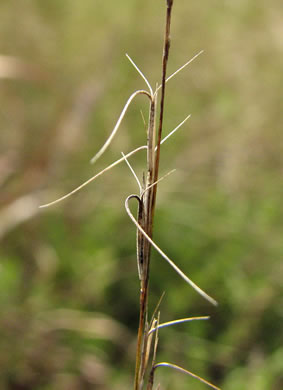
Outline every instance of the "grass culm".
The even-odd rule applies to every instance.
[[[94,180],[123,161],[127,163],[138,184],[139,193],[129,195],[126,199],[125,204],[126,212],[136,228],[137,265],[140,284],[139,310],[139,321],[138,325],[134,385],[134,390],[152,389],[156,370],[161,367],[168,367],[189,375],[199,380],[215,390],[220,388],[193,373],[172,363],[166,362],[157,362],[158,331],[162,328],[184,322],[206,320],[210,317],[189,317],[160,324],[159,304],[153,314],[149,316],[148,309],[150,266],[151,251],[152,247],[163,257],[185,282],[198,292],[201,296],[212,304],[217,305],[216,301],[206,293],[189,278],[162,250],[153,240],[153,234],[154,218],[156,205],[158,184],[164,177],[159,178],[159,167],[162,144],[189,119],[190,115],[185,118],[169,135],[162,139],[163,120],[165,109],[166,83],[198,56],[201,52],[167,78],[167,69],[170,47],[170,36],[171,18],[173,6],[173,0],[166,0],[166,16],[161,74],[161,83],[153,89],[145,76],[132,59],[127,55],[129,60],[145,82],[147,89],[135,91],[128,99],[109,137],[102,147],[91,160],[93,164],[101,157],[111,143],[119,129],[128,108],[138,95],[143,95],[148,101],[149,107],[148,120],[145,144],[126,154],[106,168],[66,195],[41,207],[51,206],[67,198],[80,190]],[[130,156],[141,151],[146,151],[147,159],[146,165],[141,181],[137,176],[129,161]],[[131,211],[130,202],[137,202],[138,210],[136,218]]]

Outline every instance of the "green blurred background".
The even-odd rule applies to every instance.
[[[140,111],[146,112],[146,103],[142,97],[131,107],[113,144],[94,167],[88,163],[109,134],[127,98],[135,89],[144,88],[144,83],[125,57],[127,51],[154,85],[159,82],[165,9],[165,1],[126,0],[122,2],[99,0],[0,0],[0,148],[0,388],[12,390],[131,389],[133,381],[139,286],[135,258],[135,230],[124,209],[124,199],[128,194],[137,192],[137,186],[126,164],[122,164],[70,199],[50,209],[39,210],[37,205],[50,201],[72,189],[124,153],[146,142]],[[281,390],[283,386],[282,286],[283,222],[282,200],[283,146],[282,128],[283,56],[282,1],[249,0],[201,1],[176,0],[173,12],[171,53],[168,70],[170,74],[203,48],[205,53],[168,83],[164,135],[171,130],[191,112],[192,118],[162,149],[161,175],[176,167],[176,172],[159,184],[154,240],[186,273],[220,303],[218,308],[211,307],[182,281],[155,252],[152,257],[150,309],[154,307],[162,292],[166,292],[161,308],[161,322],[196,315],[211,315],[211,320],[180,325],[160,331],[158,359],[178,364],[228,390]],[[162,389],[205,389],[206,385],[163,367],[156,378]],[[145,156],[142,152],[130,159],[140,177],[144,168]]]

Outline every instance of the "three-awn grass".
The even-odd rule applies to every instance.
[[[146,144],[139,147],[127,153],[104,169],[67,194],[55,200],[39,207],[48,207],[64,200],[79,191],[105,173],[124,161],[127,163],[138,185],[139,194],[129,195],[125,202],[126,211],[137,230],[137,261],[140,284],[140,312],[137,339],[136,361],[135,370],[134,390],[142,390],[146,382],[147,390],[152,390],[154,382],[154,375],[157,367],[169,367],[187,374],[199,380],[212,388],[219,390],[219,388],[195,374],[174,364],[166,362],[156,363],[158,339],[158,331],[163,328],[181,323],[199,320],[208,320],[208,316],[185,318],[178,320],[160,323],[160,312],[154,313],[150,322],[148,322],[149,272],[150,266],[151,246],[157,251],[177,273],[187,283],[199,294],[211,304],[217,305],[216,301],[187,276],[164,252],[153,240],[153,227],[158,183],[169,174],[159,178],[159,166],[161,145],[173,135],[190,117],[189,115],[173,130],[162,139],[166,83],[170,80],[200,55],[204,51],[201,51],[167,78],[166,76],[170,45],[170,38],[171,16],[173,4],[173,0],[167,0],[166,20],[162,64],[162,82],[153,89],[145,75],[128,55],[126,56],[147,85],[147,90],[137,90],[130,95],[111,133],[103,145],[91,160],[92,163],[96,162],[108,148],[116,135],[131,103],[140,95],[146,96],[149,103],[149,118],[147,126]],[[140,181],[128,159],[133,155],[141,150],[146,150],[147,162],[142,182]],[[133,199],[138,200],[138,214],[136,219],[130,210],[129,203]],[[158,101],[160,106],[157,111]]]

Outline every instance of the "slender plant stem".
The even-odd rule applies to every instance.
[[[167,139],[187,120],[189,116],[162,140],[162,135],[165,100],[165,92],[166,82],[192,61],[196,56],[166,79],[167,68],[170,48],[170,34],[173,0],[165,0],[167,4],[162,63],[162,80],[161,85],[156,87],[155,93],[145,76],[129,56],[127,56],[135,68],[147,84],[149,91],[143,90],[135,91],[128,99],[109,137],[101,148],[91,161],[95,162],[105,151],[109,146],[117,132],[131,102],[140,94],[147,96],[149,100],[149,118],[147,130],[147,144],[139,147],[122,157],[67,194],[56,200],[39,207],[48,207],[65,199],[79,191],[97,178],[123,161],[126,161],[139,186],[139,195],[129,195],[125,202],[126,211],[137,229],[137,261],[140,284],[140,309],[137,339],[134,390],[142,390],[147,378],[147,390],[152,390],[154,382],[154,375],[157,367],[169,367],[187,374],[197,379],[215,389],[219,390],[219,388],[193,373],[169,362],[155,363],[158,341],[158,332],[161,328],[193,320],[205,319],[209,317],[200,317],[186,318],[159,324],[160,315],[156,313],[159,307],[160,300],[150,321],[148,321],[148,303],[151,247],[154,247],[157,251],[186,282],[190,285],[202,296],[216,306],[217,302],[202,290],[188,277],[178,267],[158,246],[152,239],[154,218],[158,184],[166,175],[158,179],[159,175],[160,149],[162,143]],[[147,163],[146,172],[143,176],[142,185],[127,159],[138,151],[147,149]],[[136,220],[129,207],[129,201],[134,198],[138,201],[138,213]],[[158,129],[156,132],[157,112],[157,97],[159,89],[161,91]],[[147,365],[152,358],[150,367]]]
[[[167,8],[162,65],[162,78],[161,91],[160,112],[157,139],[157,143],[155,144],[156,99],[153,94],[150,107],[149,123],[147,133],[147,167],[146,188],[148,188],[141,197],[135,196],[138,200],[139,204],[138,211],[138,222],[151,239],[152,238],[154,214],[156,198],[157,185],[152,185],[158,180],[160,153],[160,149],[162,133],[164,110],[165,93],[166,75],[170,44],[170,36],[171,14],[173,4],[173,0],[167,0]],[[144,236],[138,232],[137,237],[137,248],[138,264],[141,288],[140,289],[140,312],[138,333],[137,340],[136,361],[134,390],[141,390],[143,386],[147,365],[147,357],[149,348],[147,334],[148,329],[147,318],[147,308],[148,298],[150,261],[151,245],[149,241],[144,239]]]
[[[162,65],[162,78],[161,91],[160,112],[159,123],[157,144],[156,147],[155,165],[154,180],[155,183],[158,179],[159,169],[160,153],[160,149],[162,133],[163,125],[164,110],[165,96],[166,78],[168,59],[169,55],[170,43],[170,38],[171,16],[173,4],[173,0],[167,0],[167,7],[166,24],[164,40],[163,58]],[[152,209],[152,220],[153,218],[155,209],[157,189],[156,185],[153,190]]]

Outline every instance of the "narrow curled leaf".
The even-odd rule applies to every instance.
[[[147,367],[151,352],[152,346],[153,334],[149,334],[149,332],[145,333],[144,335],[144,339],[145,349],[144,357],[142,365],[143,374],[144,374]],[[154,323],[156,326],[157,322],[157,319],[154,319]],[[155,336],[155,341],[156,339],[156,334]],[[146,332],[146,328],[145,331]]]
[[[189,322],[196,320],[207,320],[211,317],[207,316],[201,316],[199,317],[193,317],[176,320],[175,320],[160,324],[156,327],[152,327],[149,332],[150,335],[153,332],[162,328],[174,325],[182,323]]]
[[[137,152],[141,150],[147,149],[147,146],[143,145],[128,153],[128,154],[117,160],[107,167],[92,177],[70,192],[63,196],[49,203],[39,206],[39,208],[45,208],[51,206],[60,202],[73,195],[89,184],[97,178],[123,161]]]
[[[153,353],[152,362],[152,368],[155,365],[157,352],[158,342],[159,341],[158,338],[158,331],[160,319],[160,312],[158,313],[157,322],[157,327],[156,325],[157,331],[155,333],[155,340]]]
[[[153,324],[154,320],[155,320],[156,313],[158,312],[160,306],[165,294],[165,292],[163,292],[153,312],[152,317],[150,323],[150,329],[154,327]]]
[[[144,193],[157,184],[176,171],[176,169],[174,169],[170,171],[166,174],[161,177],[155,182],[150,185],[146,188],[145,188],[143,192],[141,192],[141,198],[143,197]]]
[[[216,390],[221,390],[220,388],[207,381],[199,376],[181,367],[174,364],[165,362],[163,362],[156,364],[153,368],[154,370],[159,367],[169,367],[186,374],[191,376],[197,379],[203,383],[204,383],[212,388]]]
[[[138,185],[140,191],[140,195],[142,192],[142,186],[138,178],[136,173],[133,168],[129,162],[127,158],[123,152],[121,152],[122,156],[123,156],[125,161],[134,177]]]
[[[123,157],[122,158],[117,160],[104,169],[70,192],[63,196],[53,201],[46,204],[40,205],[39,208],[46,208],[50,206],[54,205],[64,200],[73,195],[89,184],[97,178],[123,161],[126,161],[129,166],[129,163],[127,159],[127,158],[131,156],[137,152],[144,149],[148,149],[147,148],[146,144],[137,148],[125,155],[122,153]],[[174,133],[178,130],[181,125],[185,123],[185,122],[190,116],[190,115],[184,120],[173,130],[165,137],[162,139],[161,144],[162,144]],[[170,174],[174,172],[176,170],[172,170],[157,181],[147,188],[146,188],[142,194],[154,185],[155,185],[166,177]],[[134,175],[138,183],[140,190],[141,188],[140,183],[138,179],[134,173]],[[132,170],[132,166],[130,169]],[[108,140],[109,142],[109,137]]]
[[[162,139],[161,144],[161,145],[172,135],[191,117],[191,115],[190,113],[180,124],[176,127],[166,136]],[[156,148],[155,149],[156,151]]]
[[[203,50],[202,50],[194,56],[182,66],[179,68],[173,73],[168,77],[166,79],[166,83],[176,75],[187,66],[191,63],[200,55],[205,51]],[[157,91],[161,88],[161,84],[157,89]]]
[[[105,151],[107,149],[118,130],[121,123],[123,119],[130,104],[134,99],[137,96],[141,94],[148,96],[151,101],[151,96],[147,91],[143,90],[137,90],[130,96],[125,105],[118,119],[114,128],[104,144],[101,148],[91,160],[91,163],[95,163],[99,158]]]
[[[125,203],[125,207],[128,214],[131,219],[138,229],[144,236],[149,242],[171,266],[182,278],[185,281],[197,292],[205,299],[215,306],[217,306],[217,302],[211,297],[206,293],[197,285],[182,271],[179,268],[158,246],[148,235],[140,225],[135,218],[131,212],[129,206],[129,200],[133,198],[134,198],[140,201],[140,198],[136,195],[131,195],[126,198]]]
[[[151,86],[149,82],[143,73],[138,67],[132,59],[127,53],[126,56],[131,63],[137,71],[141,76],[145,82],[149,89],[151,96],[153,96],[153,91]]]

